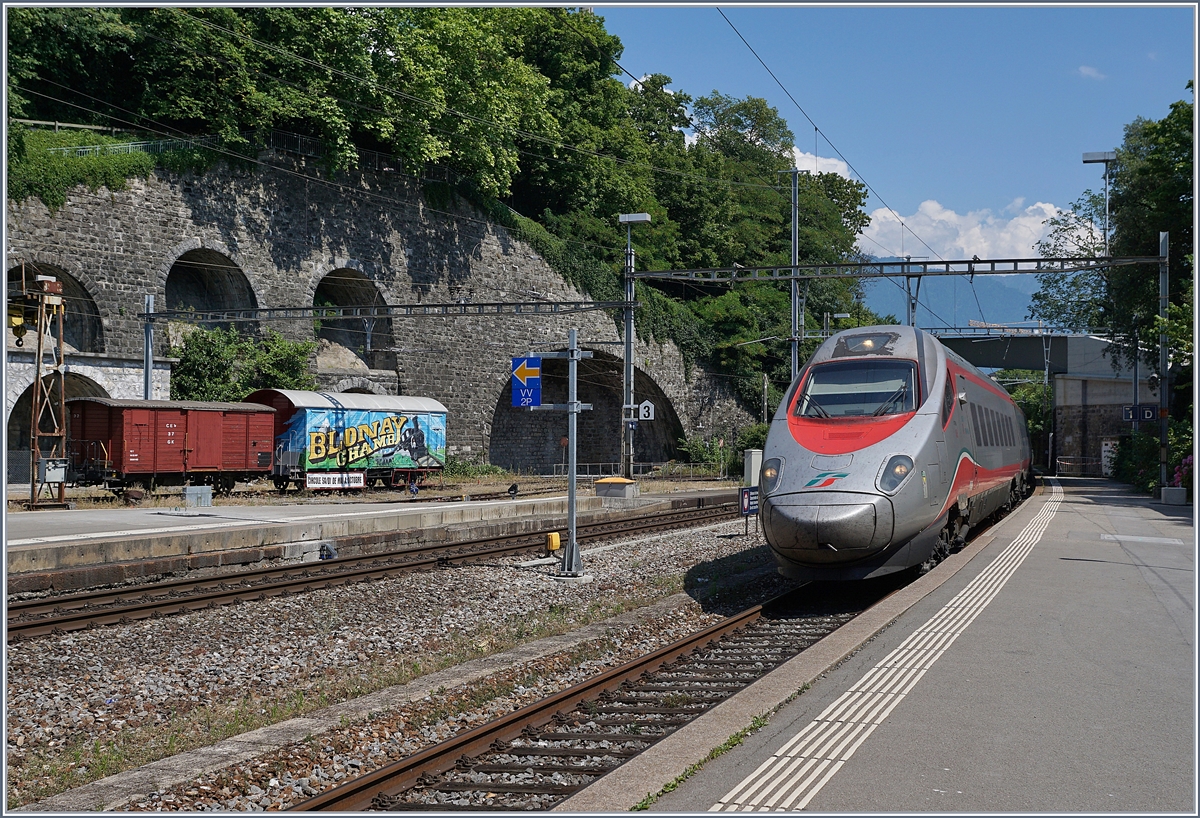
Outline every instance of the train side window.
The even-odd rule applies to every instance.
[[[1006,415],[1004,418],[1004,428],[1006,440],[1006,445],[1013,446],[1011,424],[1011,418]]]
[[[989,409],[989,424],[992,441],[992,445],[996,447],[1000,445],[1000,439],[997,424],[997,417],[995,411]]]
[[[995,447],[997,444],[997,439],[995,431],[994,418],[994,413],[988,407],[982,407],[985,414],[985,425],[987,432],[987,441],[989,446]]]
[[[976,404],[971,401],[970,406],[974,432],[975,442],[977,446],[983,446],[984,444],[981,435],[981,426],[979,420],[979,416]]]

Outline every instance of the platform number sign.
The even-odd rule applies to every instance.
[[[1122,406],[1122,419],[1127,422],[1134,421],[1149,422],[1157,420],[1159,415],[1158,407],[1153,405],[1137,405],[1126,405]]]
[[[655,418],[655,408],[653,403],[648,400],[646,400],[638,405],[638,420],[643,421],[653,421]]]
[[[541,357],[521,357],[512,359],[512,407],[532,407],[541,405]]]

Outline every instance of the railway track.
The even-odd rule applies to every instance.
[[[810,585],[765,604],[755,606],[682,640],[452,739],[327,790],[291,808],[296,811],[432,811],[545,810],[555,805],[773,670],[849,620],[894,589],[893,583],[863,583],[867,588]]]
[[[42,635],[128,622],[353,583],[381,579],[393,574],[508,556],[545,548],[546,534],[563,529],[551,528],[527,533],[455,543],[416,546],[400,550],[261,569],[203,579],[184,579],[145,585],[118,591],[106,590],[23,601],[10,600],[7,607],[8,641],[17,641]],[[695,508],[687,508],[578,525],[576,538],[580,543],[690,526],[732,518],[738,515],[737,504],[730,502]]]

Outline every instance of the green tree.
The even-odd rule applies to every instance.
[[[179,346],[171,348],[169,354],[180,360],[172,369],[171,396],[172,400],[190,400],[239,402],[254,390],[270,388],[310,390],[316,388],[316,382],[308,369],[308,360],[316,347],[315,342],[291,342],[269,329],[260,337],[243,335],[234,329],[215,329],[194,328],[188,332]]]
[[[1162,120],[1138,119],[1126,126],[1123,144],[1116,149],[1116,161],[1111,168],[1110,221],[1110,253],[1114,256],[1158,256],[1160,231],[1170,233],[1170,304],[1175,306],[1176,326],[1186,318],[1179,305],[1191,304],[1193,289],[1193,102],[1176,101]],[[1144,267],[1121,267],[1067,277],[1041,276],[1042,289],[1033,297],[1031,316],[1068,328],[1106,327],[1114,346],[1113,366],[1130,364],[1134,350],[1140,348],[1145,364],[1154,369],[1157,363],[1158,305],[1158,272]],[[1103,200],[1089,190],[1068,212],[1048,221],[1053,230],[1038,248],[1043,256],[1098,255],[1103,242],[1097,226],[1103,224]],[[1172,348],[1173,414],[1178,419],[1190,418],[1193,371],[1190,352],[1179,346],[1187,331],[1176,331]],[[1191,80],[1186,87],[1195,93]]]
[[[1029,318],[1076,332],[1104,328],[1112,309],[1107,297],[1106,281],[1103,271],[1090,270],[1070,274],[1047,273],[1036,276],[1041,288],[1031,298]],[[1094,258],[1104,255],[1103,225],[1105,218],[1105,197],[1088,189],[1070,208],[1044,222],[1051,230],[1037,243],[1036,250],[1043,258]]]

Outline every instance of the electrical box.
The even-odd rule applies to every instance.
[[[762,449],[748,449],[744,451],[744,474],[743,485],[747,487],[757,487],[759,484],[759,479],[762,461]]]
[[[47,458],[38,460],[38,483],[62,483],[66,482],[66,474],[68,462],[66,458]]]
[[[560,541],[560,536],[559,532],[551,532],[547,534],[547,551],[554,551],[559,550],[561,546]]]

